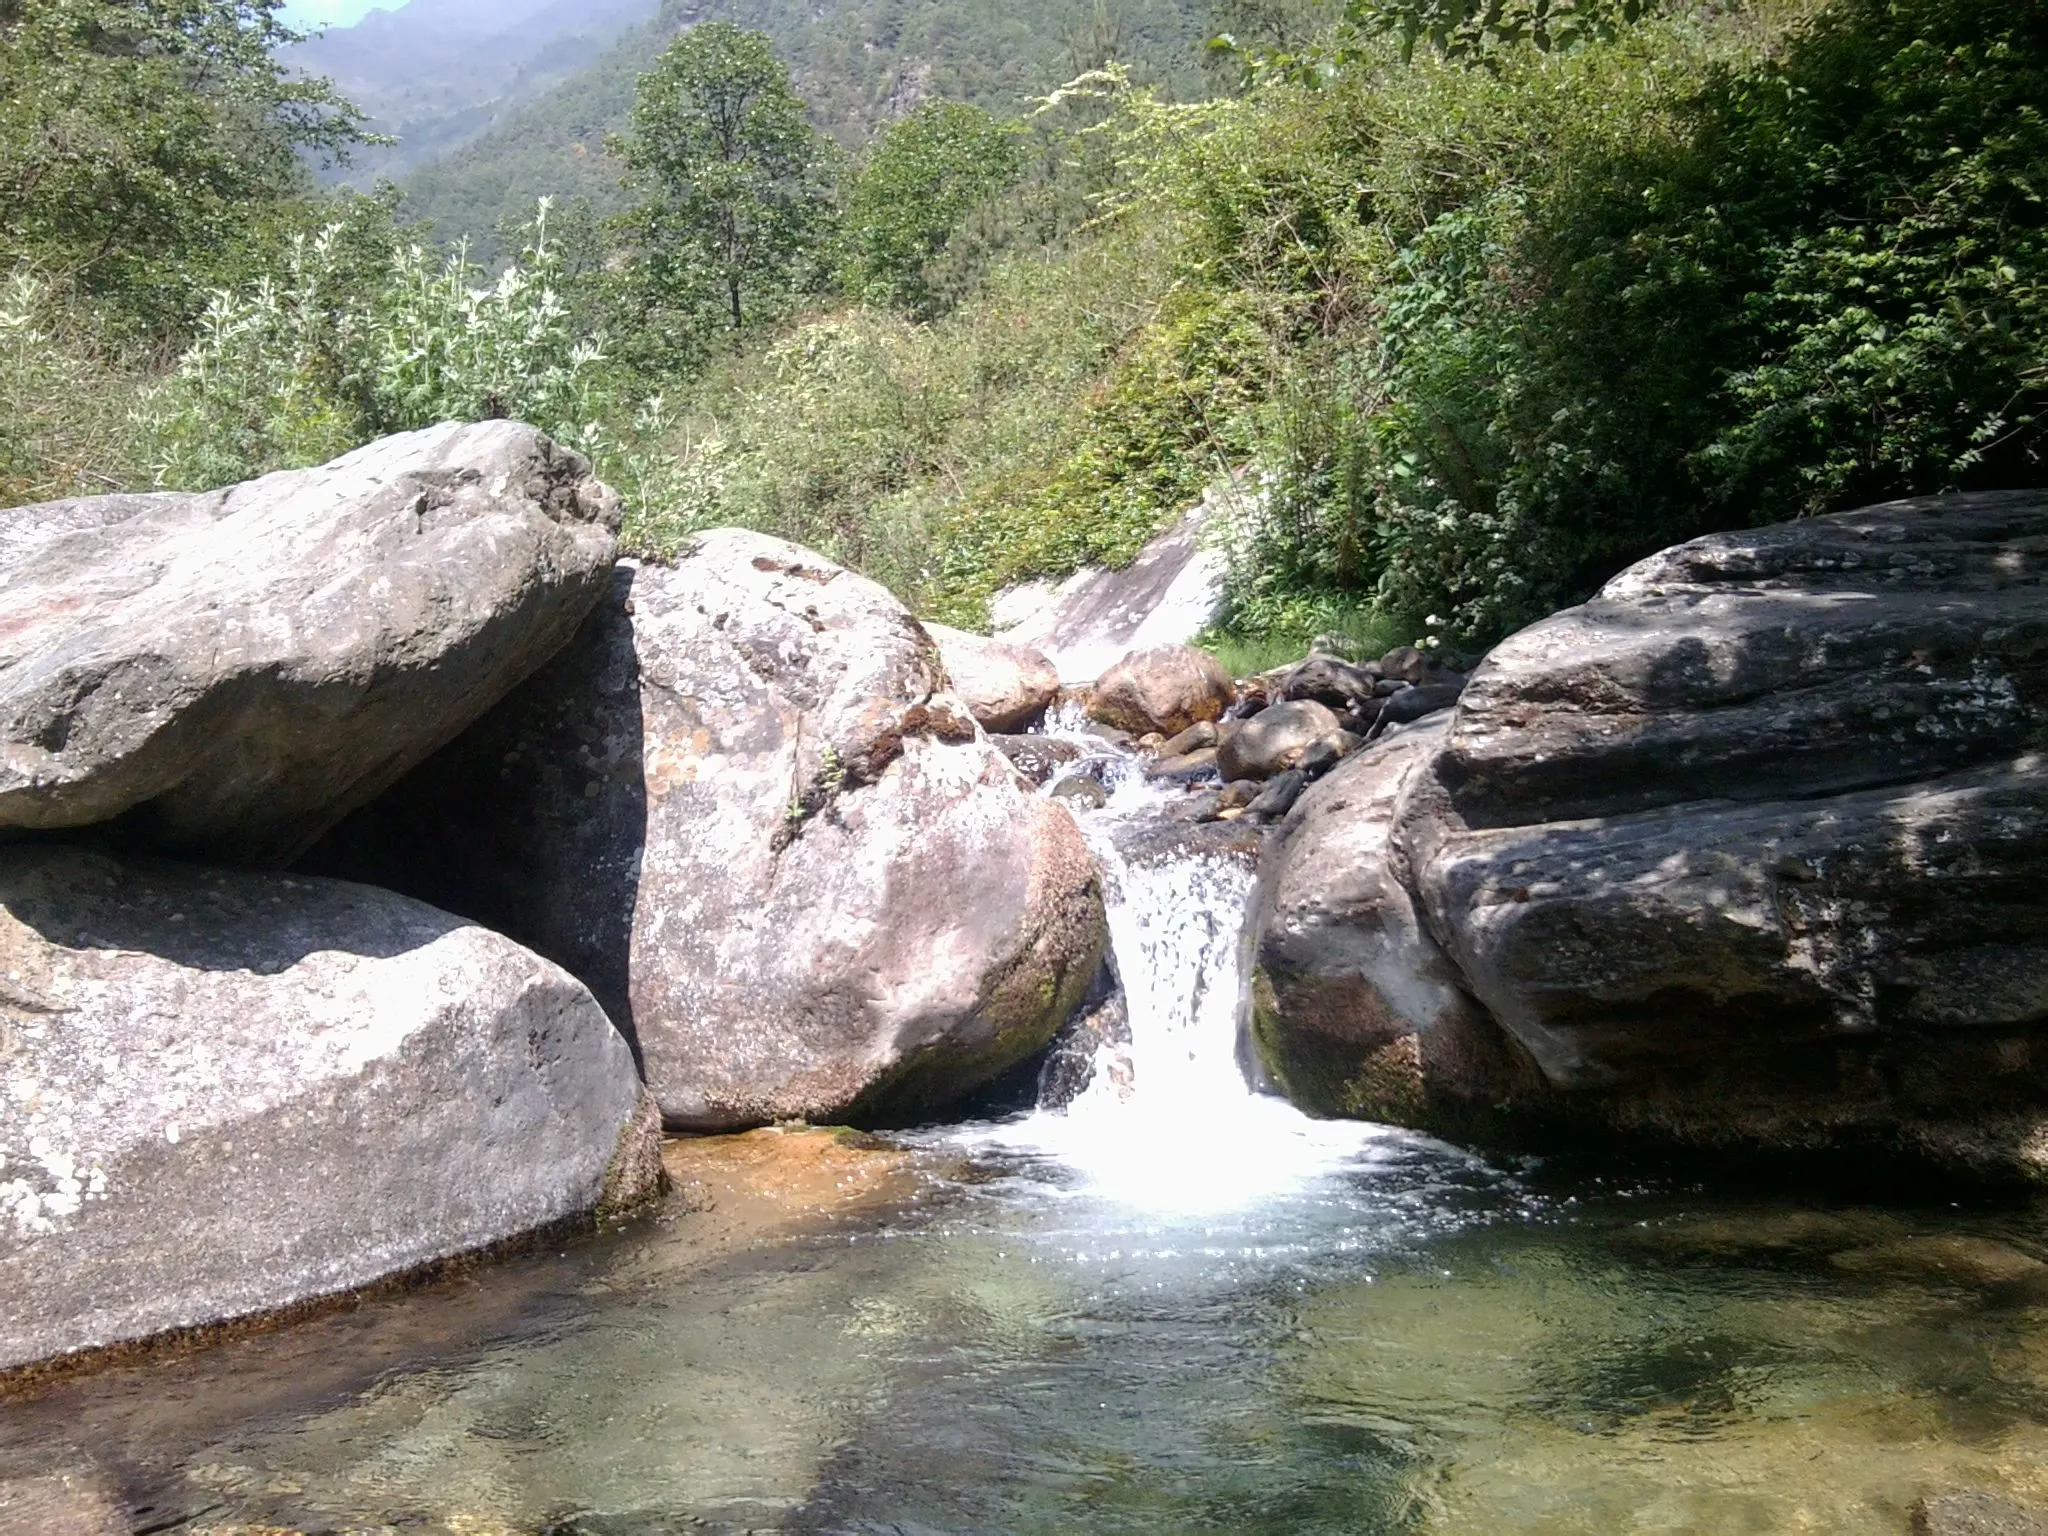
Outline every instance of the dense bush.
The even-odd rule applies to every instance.
[[[1313,114],[1349,124],[1358,206],[1323,205],[1339,228],[1303,248],[1342,252],[1336,333],[1299,349],[1273,403],[1264,451],[1278,481],[1245,539],[1237,590],[1253,625],[1317,591],[1372,595],[1383,610],[1482,640],[1581,595],[1630,558],[1689,535],[1916,491],[2041,480],[2048,313],[2043,311],[2048,13],[2039,3],[1994,11],[1952,0],[1844,0],[1779,28],[1762,18],[1667,18],[1570,50],[1493,48],[1479,68],[1431,55],[1314,93]]]

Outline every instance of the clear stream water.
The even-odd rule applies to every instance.
[[[1131,1040],[1067,1111],[916,1132],[941,1174],[898,1208],[704,1263],[686,1263],[694,1217],[686,1211],[266,1335],[79,1381],[0,1407],[0,1477],[91,1463],[112,1479],[136,1530],[650,1536],[689,1532],[930,1533],[1903,1533],[1920,1496],[1972,1488],[2048,1503],[2048,1226],[2037,1211],[1771,1202],[1674,1185],[1617,1186],[1484,1160],[1386,1128],[1312,1122],[1247,1088],[1236,1059],[1249,869],[1228,857],[1133,854],[1151,792],[1121,777],[1107,807],[1086,819],[1110,884],[1114,946],[1130,1001]]]

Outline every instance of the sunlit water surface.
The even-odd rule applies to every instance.
[[[1103,857],[1133,1025],[1121,1073],[1103,1069],[1071,1109],[916,1134],[938,1173],[905,1205],[706,1262],[694,1254],[690,1211],[199,1355],[105,1374],[0,1408],[0,1475],[89,1463],[114,1478],[138,1530],[513,1533],[823,1532],[1904,1533],[1916,1498],[1956,1487],[2048,1499],[2048,1239],[2035,1212],[1816,1206],[1709,1196],[1689,1187],[1619,1187],[1490,1164],[1421,1138],[1365,1126],[1317,1124],[1245,1088],[1235,1051],[1248,871],[1223,855],[1153,863],[1124,857],[1122,830],[1149,812],[1146,791],[1123,782],[1089,831]]]

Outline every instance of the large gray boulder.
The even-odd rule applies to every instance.
[[[0,849],[0,1290],[0,1373],[52,1358],[258,1314],[338,1293],[641,1196],[659,1179],[655,1124],[626,1045],[580,982],[505,938],[389,892],[333,881],[116,860],[75,848]]]
[[[1524,1052],[1464,990],[1461,975],[1434,940],[1389,838],[1395,810],[1412,776],[1429,768],[1448,722],[1431,722],[1346,761],[1302,796],[1264,860],[1253,924],[1256,940],[1252,1024],[1254,1046],[1270,1077],[1291,1100],[1315,1114],[1399,1123],[1456,1135],[1485,1137],[1492,1105],[1542,1086]]]
[[[581,975],[631,1035],[669,1125],[721,1130],[793,1118],[828,1121],[909,1119],[946,1104],[1043,1047],[1090,983],[1106,942],[1100,885],[1077,827],[1062,804],[1036,796],[947,691],[934,642],[885,589],[796,546],[751,532],[701,534],[671,568],[621,566],[616,591],[564,654],[476,728],[316,850],[314,865],[395,886],[502,928]]]
[[[1061,689],[1058,671],[1042,653],[1030,647],[929,623],[924,626],[939,648],[949,686],[979,725],[992,734],[1018,733],[1040,718]]]
[[[1448,728],[1417,727],[1332,774],[1326,795],[1369,778],[1387,753],[1423,752],[1388,801],[1362,796],[1348,832],[1360,860],[1402,887],[1328,926],[1308,963],[1286,949],[1283,917],[1260,940],[1275,957],[1264,1037],[1299,1055],[1331,1031],[1317,1020],[1330,1010],[1415,1016],[1414,986],[1443,971],[1534,1071],[1495,1083],[1496,1125],[1616,1136],[1651,1147],[1896,1156],[1981,1178],[2048,1179],[2048,768],[2039,731],[2048,714],[2048,495],[2011,493],[1901,503],[1682,545],[1622,573],[1595,599],[1506,640],[1479,667]],[[1398,934],[1403,900],[1419,912],[1430,942],[1364,975],[1371,1004],[1344,1001],[1323,978],[1342,954]],[[1340,866],[1294,876],[1333,912],[1369,874]]]
[[[619,503],[580,459],[519,423],[444,426],[385,439],[324,465],[201,494],[126,495],[57,502],[0,512],[0,830],[71,828],[121,818],[130,845],[253,865],[286,863],[342,815],[381,791],[467,725],[563,645],[605,589],[614,555]]]

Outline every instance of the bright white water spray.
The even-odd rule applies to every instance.
[[[1239,1064],[1238,1043],[1249,1000],[1249,912],[1254,876],[1249,860],[1220,853],[1134,854],[1126,850],[1176,793],[1147,785],[1128,758],[1107,765],[1108,805],[1079,817],[1104,879],[1110,936],[1128,1011],[1130,1044],[1103,1046],[1087,1089],[1065,1109],[1047,1109],[975,1133],[976,1142],[1052,1157],[1075,1172],[1088,1192],[1166,1216],[1196,1216],[1235,1210],[1300,1190],[1358,1160],[1389,1133],[1360,1123],[1311,1120],[1281,1098],[1252,1091]]]

